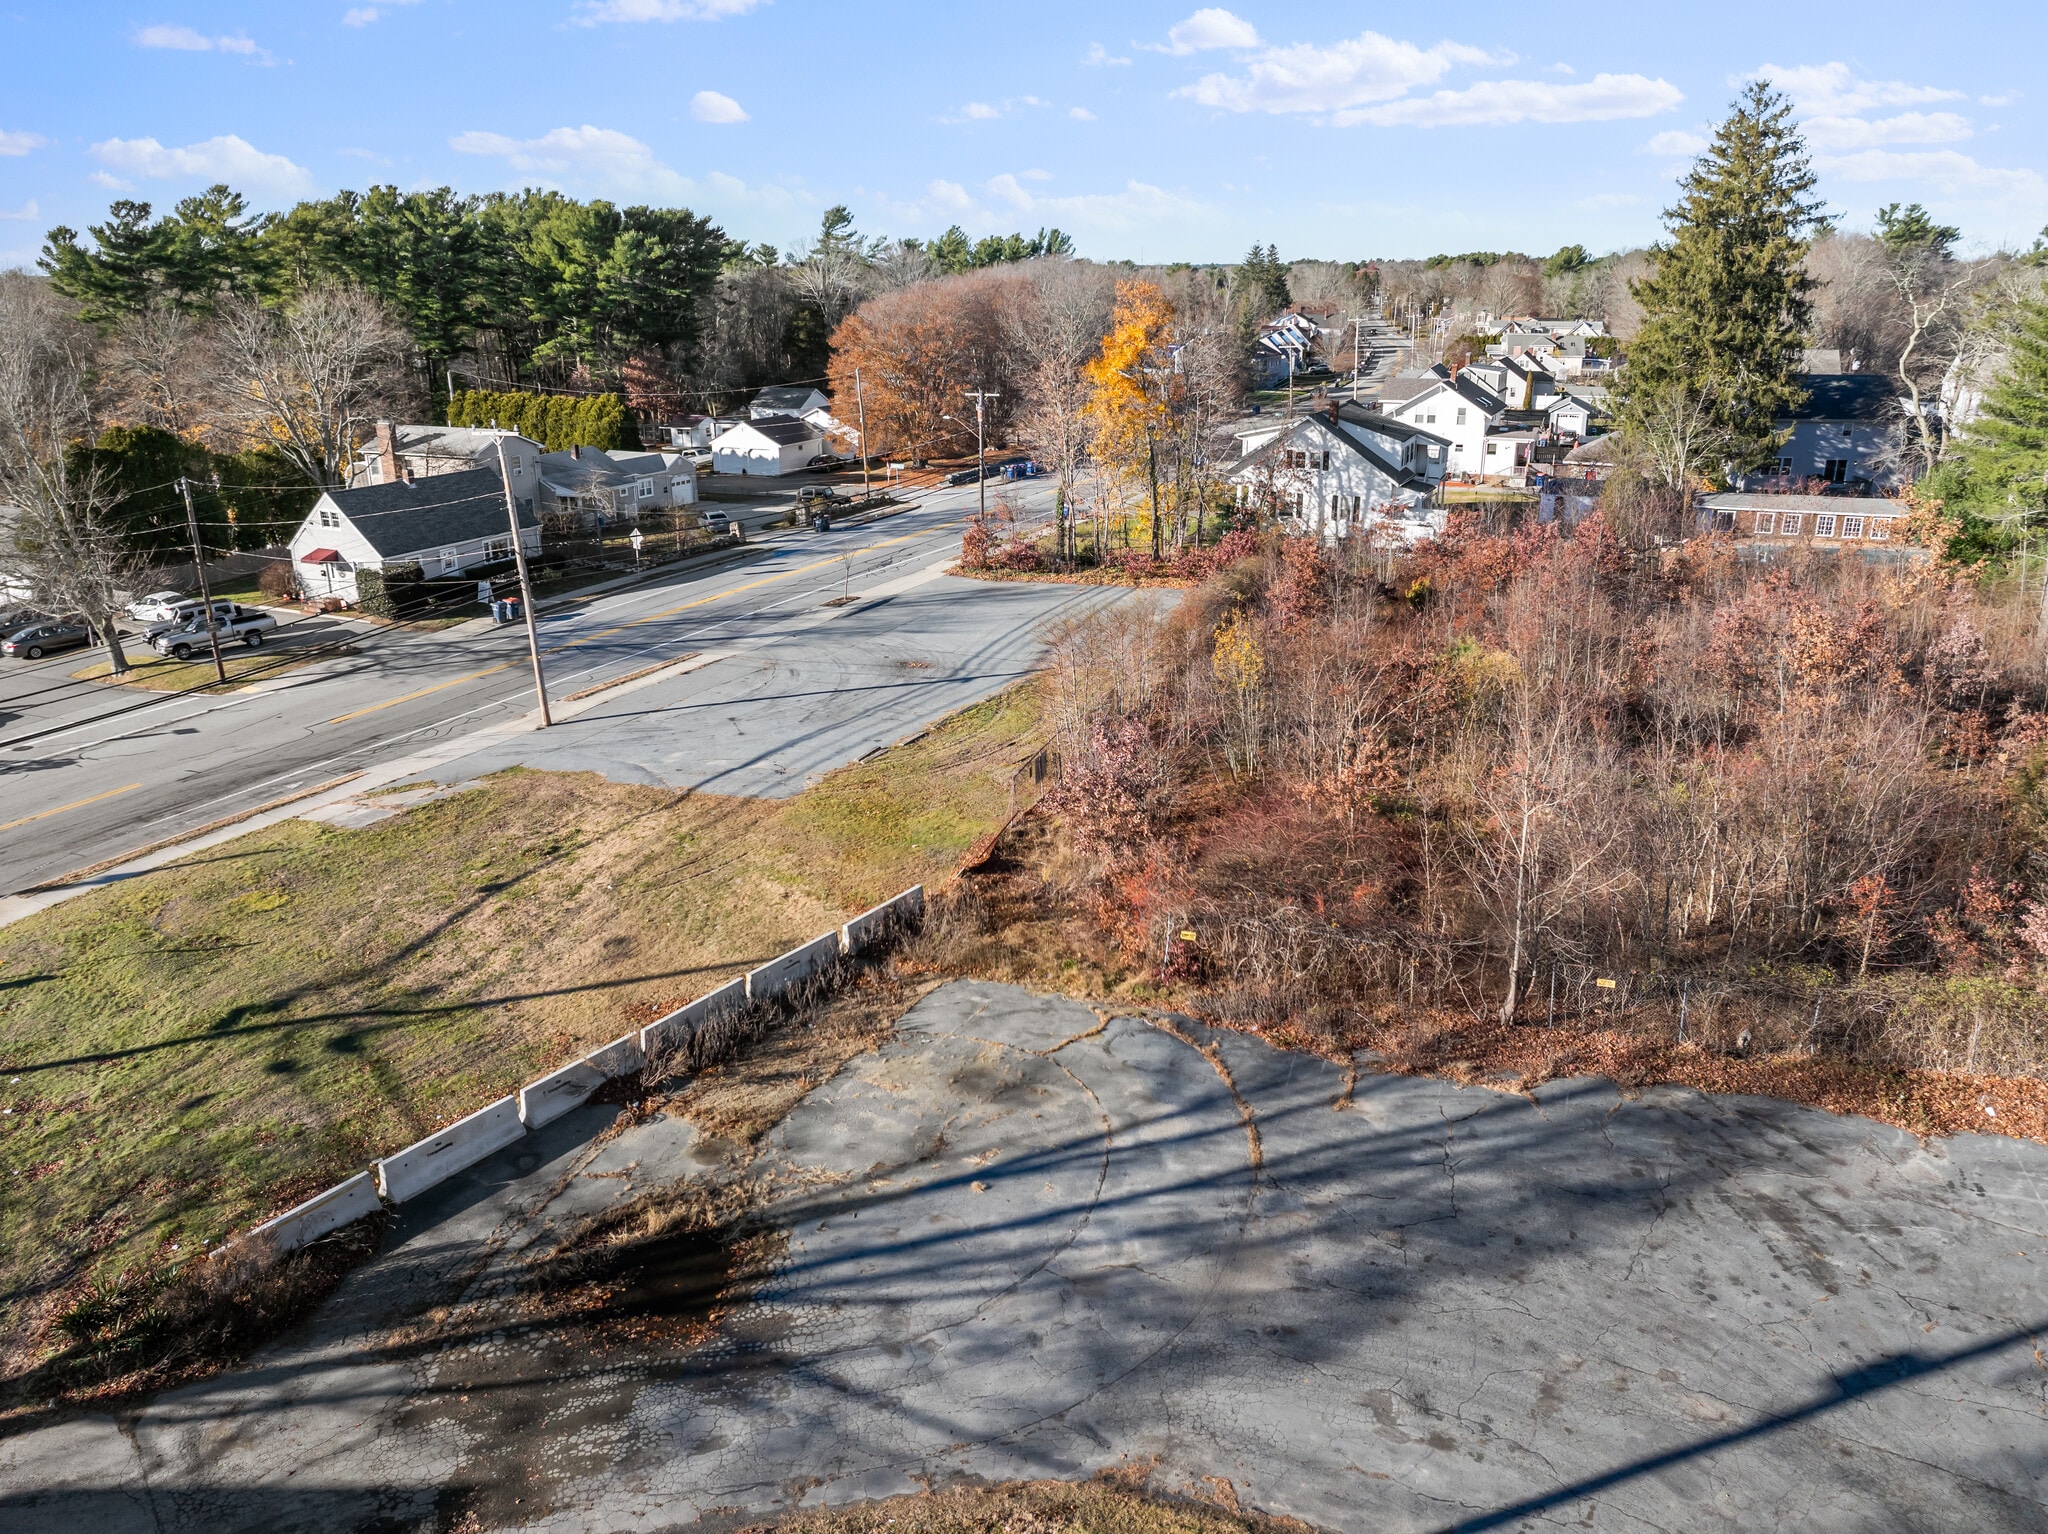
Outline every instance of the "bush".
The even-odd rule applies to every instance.
[[[289,564],[276,563],[267,566],[259,573],[258,589],[265,596],[278,603],[296,600],[299,595],[299,582]]]
[[[424,572],[417,562],[399,562],[381,568],[359,568],[357,572],[358,610],[370,615],[394,619],[418,608],[421,602],[419,588],[424,582]]]

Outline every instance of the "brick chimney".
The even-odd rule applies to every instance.
[[[401,476],[396,453],[395,438],[392,422],[387,419],[375,422],[376,441],[380,463],[380,481],[386,484],[394,484],[400,482]]]
[[[581,454],[581,449],[580,445],[572,444],[572,459],[580,460]]]

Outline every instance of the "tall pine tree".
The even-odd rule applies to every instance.
[[[2048,511],[2048,301],[2024,302],[2007,364],[1985,397],[1980,416],[1969,422],[1956,454],[1966,487],[1962,499],[1966,508],[1993,522],[2035,521]]]
[[[1811,284],[1803,266],[1820,214],[1811,164],[1787,99],[1762,80],[1746,87],[1709,147],[1681,183],[1681,199],[1664,214],[1670,239],[1653,249],[1654,271],[1630,286],[1645,313],[1619,384],[1622,427],[1642,432],[1678,391],[1705,399],[1714,426],[1738,466],[1752,467],[1775,456],[1774,422],[1805,397],[1794,377],[1806,342]]]

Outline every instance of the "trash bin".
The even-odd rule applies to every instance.
[[[520,617],[519,602],[516,597],[504,597],[495,599],[492,604],[492,615],[496,624],[503,625],[518,622]]]

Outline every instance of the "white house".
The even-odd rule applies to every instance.
[[[290,540],[292,569],[308,597],[333,596],[350,603],[357,601],[357,571],[415,562],[428,578],[454,578],[473,568],[512,558],[512,536],[503,483],[494,468],[470,470],[324,492]],[[540,552],[540,524],[531,498],[516,499],[520,544],[529,555]]]
[[[1550,397],[1544,404],[1548,428],[1554,434],[1583,438],[1588,435],[1595,408],[1588,400],[1570,392]]]
[[[715,439],[712,445],[713,468],[720,473],[760,476],[776,476],[803,471],[811,459],[827,451],[823,432],[810,422],[787,416],[771,415],[738,423]]]
[[[779,416],[802,418],[812,411],[830,409],[830,400],[824,392],[812,385],[786,385],[765,388],[756,395],[749,407],[749,419],[758,420]]]
[[[637,520],[645,512],[694,504],[697,499],[696,469],[686,453],[639,452],[578,447],[567,452],[544,455],[540,462],[540,508],[544,514],[574,513],[601,523]]]
[[[1483,474],[1484,446],[1488,427],[1498,421],[1506,408],[1504,403],[1476,380],[1461,376],[1456,379],[1443,379],[1406,399],[1386,404],[1384,412],[1394,419],[1422,428],[1449,442],[1449,474]]]
[[[1883,484],[1896,477],[1895,455],[1891,450],[1891,435],[1902,414],[1892,385],[1883,375],[1867,372],[1800,375],[1794,380],[1807,391],[1806,402],[1773,424],[1790,438],[1779,448],[1776,469],[1780,477],[1817,478],[1832,483],[1860,480]]]
[[[1421,474],[1410,472],[1379,449],[1384,439],[1363,427],[1354,432],[1338,414],[1319,412],[1294,419],[1224,473],[1241,506],[1262,493],[1278,494],[1287,511],[1307,529],[1333,540],[1355,530],[1390,524],[1411,541],[1431,535],[1441,518],[1429,509],[1433,483]]]
[[[374,436],[358,449],[348,477],[351,488],[483,468],[496,469],[501,440],[517,498],[531,500],[535,496],[542,445],[510,430],[405,424],[377,421]]]
[[[1424,480],[1432,487],[1441,482],[1448,469],[1450,442],[1421,428],[1366,407],[1347,402],[1320,407],[1316,412],[1393,467]],[[1297,424],[1292,419],[1260,418],[1235,432],[1241,459],[1247,457]]]

